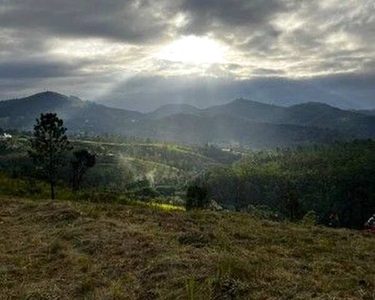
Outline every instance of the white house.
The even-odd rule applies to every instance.
[[[4,135],[0,135],[0,140],[7,140],[12,138],[12,135],[5,133],[2,134]]]

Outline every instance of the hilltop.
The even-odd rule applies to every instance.
[[[133,120],[140,117],[142,113],[108,107],[88,101],[83,101],[77,97],[67,96],[53,92],[44,92],[24,98],[11,100],[0,101],[0,127],[23,130],[31,130],[36,119],[41,113],[50,112],[55,112],[65,121],[65,125],[74,132],[84,132],[93,134],[110,133],[119,133],[121,128],[125,128],[131,124]]]
[[[182,113],[187,114],[198,114],[202,111],[201,110],[193,106],[186,104],[168,104],[162,106],[155,110],[147,114],[146,117],[149,119],[158,119],[169,116]]]
[[[375,291],[375,273],[372,264],[375,259],[375,237],[361,232],[267,221],[247,214],[223,212],[197,211],[193,212],[173,211],[136,205],[95,204],[86,202],[13,200],[2,198],[0,204],[0,299],[313,299],[371,299]]]

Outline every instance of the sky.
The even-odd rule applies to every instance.
[[[313,101],[324,102],[338,107],[362,109],[375,107],[375,1],[371,0],[105,0],[0,0],[0,100],[11,99],[49,90],[116,107],[144,111],[149,111],[167,103],[186,103],[201,107],[224,103],[241,98],[282,105]]]

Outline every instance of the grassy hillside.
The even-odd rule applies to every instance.
[[[136,206],[94,204],[85,202],[14,200],[4,198],[0,202],[0,299],[318,299],[372,299],[375,292],[375,271],[372,264],[375,259],[375,236],[350,230],[337,230],[261,220],[246,214],[218,212],[182,212]]]

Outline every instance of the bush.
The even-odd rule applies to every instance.
[[[316,212],[311,210],[312,211],[308,211],[304,216],[301,221],[302,225],[309,226],[315,226],[317,222],[317,216]]]
[[[186,205],[186,210],[197,209],[203,209],[208,207],[210,203],[209,199],[208,198],[208,189],[204,187],[201,187],[197,185],[190,185],[187,190],[185,207]]]
[[[256,206],[252,205],[249,205],[246,210],[247,213],[251,214],[251,215],[260,219],[275,221],[279,221],[283,219],[282,218],[279,213],[278,213],[270,208],[269,206],[263,205]]]

